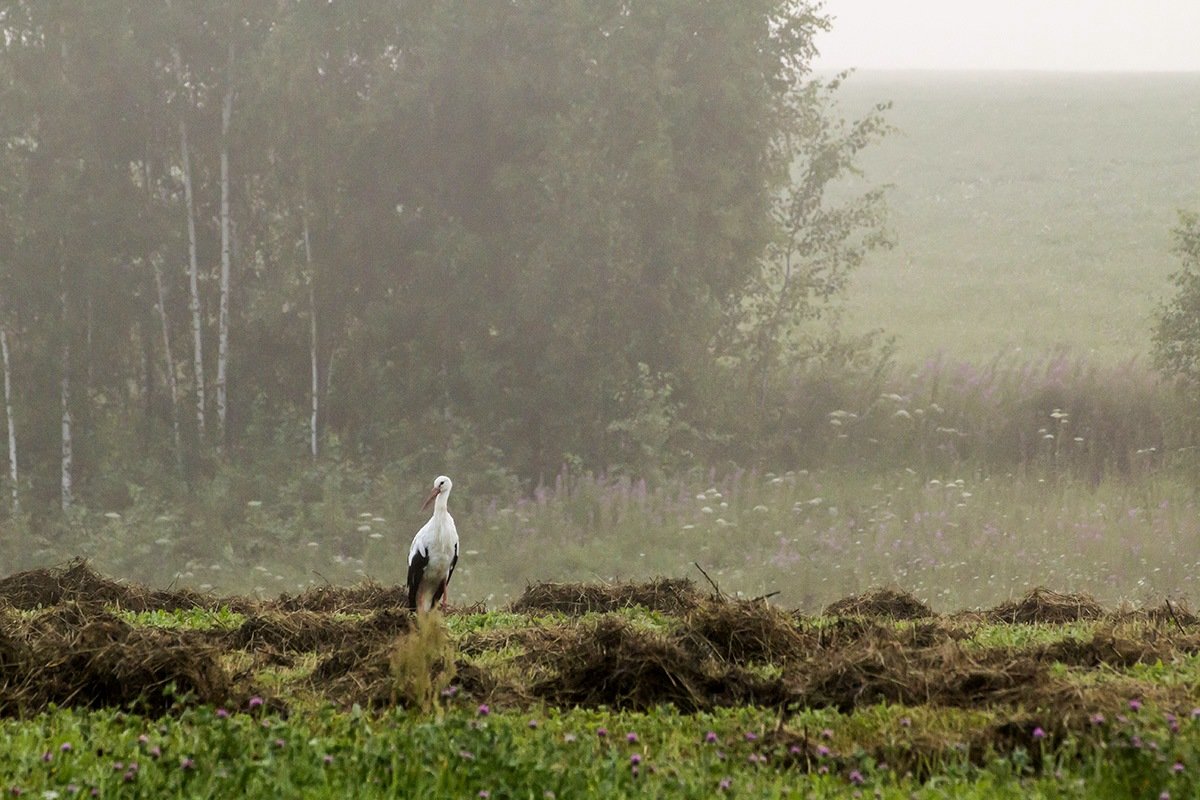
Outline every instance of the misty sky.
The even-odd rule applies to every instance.
[[[1010,69],[1081,71],[1200,71],[1200,0],[942,0],[825,0],[824,10],[834,18],[834,29],[816,41],[822,54],[816,65],[820,69]]]

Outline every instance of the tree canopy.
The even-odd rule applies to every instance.
[[[211,0],[179,2],[4,0],[0,4],[0,312],[11,341],[17,429],[36,495],[55,497],[69,410],[82,489],[97,492],[120,460],[201,474],[220,447],[226,458],[251,458],[265,446],[288,446],[302,459],[309,436],[328,456],[388,461],[478,459],[533,479],[568,459],[594,467],[641,466],[668,453],[748,456],[778,429],[792,368],[813,347],[796,326],[819,315],[866,250],[882,243],[879,193],[833,201],[828,191],[884,127],[878,111],[854,123],[840,121],[832,101],[837,85],[810,76],[814,35],[830,25],[814,3],[777,0],[713,3],[696,0],[457,3]],[[202,390],[228,367],[228,425],[201,429],[215,401]],[[222,307],[229,315],[227,357],[216,345]],[[218,278],[226,246],[232,263],[229,283]]]

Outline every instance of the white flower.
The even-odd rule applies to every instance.
[[[246,503],[247,507],[257,508],[262,506],[263,502],[260,500],[251,500]]]
[[[371,526],[368,524],[358,525],[357,530],[359,532],[367,532],[371,531]]]
[[[109,512],[105,512],[104,516],[109,519],[114,520],[120,519],[121,515],[116,512],[111,511]]]

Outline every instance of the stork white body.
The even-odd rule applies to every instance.
[[[440,476],[434,480],[433,489],[422,508],[428,507],[431,501],[434,506],[433,514],[427,523],[418,531],[411,544],[408,561],[408,604],[410,608],[419,612],[428,612],[441,600],[445,608],[447,587],[457,562],[459,541],[455,523],[448,510],[447,500],[452,487],[452,481],[446,476]]]

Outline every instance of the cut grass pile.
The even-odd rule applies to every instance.
[[[31,741],[73,724],[97,737],[99,727],[145,729],[151,741],[181,736],[167,762],[124,739],[121,747],[142,753],[132,780],[174,792],[191,792],[181,759],[220,761],[223,747],[260,765],[238,779],[234,765],[204,786],[255,786],[262,775],[285,767],[295,750],[312,759],[297,775],[333,788],[354,775],[381,793],[400,779],[435,780],[448,792],[504,792],[474,766],[509,754],[517,760],[495,770],[556,792],[605,790],[622,796],[651,781],[666,795],[702,796],[735,779],[768,795],[801,779],[817,793],[854,783],[914,792],[933,776],[959,778],[971,792],[988,781],[1015,781],[1032,794],[1055,786],[1055,769],[1095,787],[1112,747],[1135,750],[1155,777],[1146,785],[1182,788],[1185,777],[1170,771],[1200,749],[1200,723],[1191,723],[1200,672],[1200,626],[1186,608],[1106,611],[1088,597],[1040,590],[995,609],[940,615],[896,588],[845,598],[817,617],[703,591],[690,581],[660,579],[647,584],[533,585],[508,611],[457,610],[422,627],[401,606],[402,594],[372,584],[320,589],[268,602],[159,592],[108,581],[80,562],[0,582],[0,707],[9,747],[39,748],[59,759],[62,742]],[[346,719],[358,720],[378,738],[423,735],[437,756],[422,778],[392,760],[369,762],[378,745],[345,733]],[[0,762],[0,783],[12,775],[18,788],[54,789],[27,751]],[[658,733],[658,745],[594,741],[613,720]],[[127,763],[137,754],[96,759],[74,778],[100,788],[105,758]],[[577,779],[563,774],[576,749],[592,760]],[[36,583],[77,588],[43,595],[27,590]],[[1157,756],[1139,754],[1145,742],[1161,740]],[[703,728],[712,728],[722,747],[707,747]],[[259,723],[275,737],[252,742]],[[1157,769],[1156,757],[1183,759]]]

